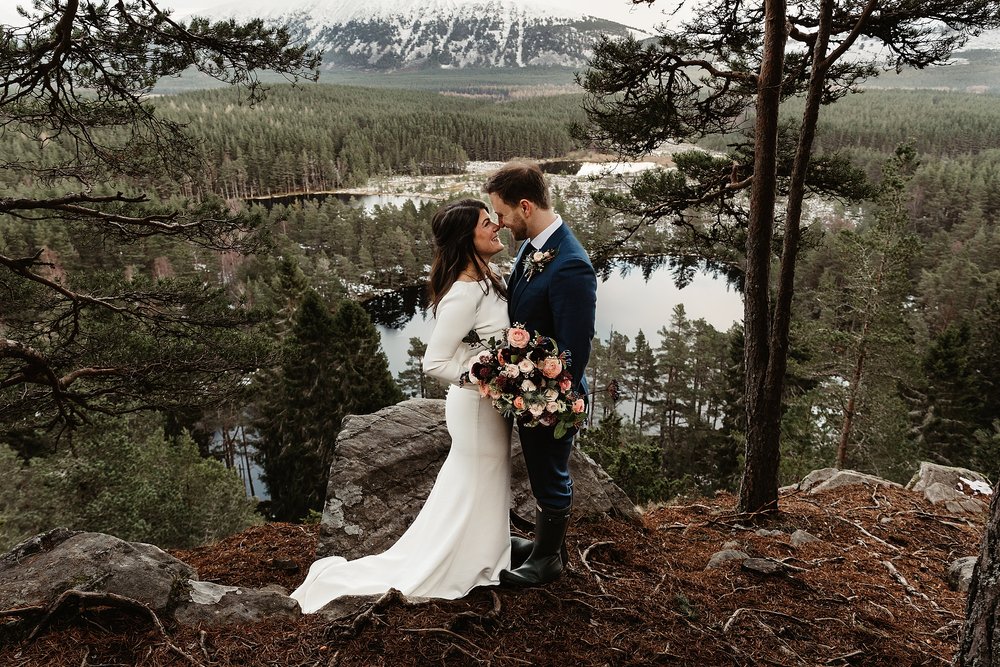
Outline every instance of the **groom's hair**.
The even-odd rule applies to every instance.
[[[484,193],[497,195],[508,205],[515,206],[523,199],[530,201],[542,209],[549,209],[550,205],[548,189],[543,173],[536,163],[523,162],[511,162],[504,165],[487,180],[483,187]]]

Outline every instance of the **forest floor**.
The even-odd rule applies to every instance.
[[[413,604],[391,594],[338,621],[311,614],[293,622],[267,622],[224,629],[169,627],[162,633],[144,617],[113,611],[66,614],[35,639],[0,648],[0,665],[15,667],[126,665],[282,666],[371,665],[825,665],[947,665],[953,656],[964,615],[965,594],[950,591],[943,574],[955,558],[977,554],[985,517],[969,519],[944,514],[915,493],[895,488],[845,487],[817,495],[782,495],[779,515],[749,524],[734,516],[735,498],[727,493],[688,504],[648,509],[640,527],[612,519],[574,523],[569,530],[570,566],[559,581],[535,589],[478,588],[464,599]],[[216,544],[172,553],[195,567],[203,580],[252,588],[276,583],[290,590],[301,582],[315,553],[317,526],[271,524],[243,531]],[[711,556],[732,541],[751,556],[783,563],[780,573],[763,574],[732,561],[717,569],[705,569]],[[807,530],[821,540],[793,548],[788,536],[796,529]]]

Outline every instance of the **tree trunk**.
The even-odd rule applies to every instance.
[[[245,426],[240,426],[241,439],[242,445],[244,462],[246,469],[247,478],[250,496],[255,497],[256,495],[253,481],[251,463],[248,451],[248,446],[246,438]]]
[[[637,388],[633,397],[633,410],[632,421],[634,425],[637,419],[639,402],[640,400],[640,394],[642,391],[642,385],[639,383],[637,383]]]
[[[766,0],[764,54],[757,84],[754,173],[750,199],[750,215],[746,248],[746,260],[744,314],[745,337],[744,354],[746,370],[745,386],[747,421],[745,463],[739,494],[739,511],[747,513],[777,509],[778,429],[780,406],[773,404],[766,389],[769,355],[769,274],[777,182],[776,169],[778,118],[785,40],[786,0]]]
[[[867,355],[868,337],[872,321],[878,309],[876,302],[884,280],[884,275],[886,268],[888,249],[884,249],[880,261],[875,284],[869,291],[869,297],[866,306],[860,339],[858,345],[855,366],[850,385],[848,402],[845,411],[840,441],[838,445],[836,467],[843,470],[846,465],[848,448],[856,409],[856,404],[864,374],[865,363]]]
[[[960,642],[959,650],[954,663],[957,667],[1000,667],[1000,627],[998,623],[998,611],[1000,607],[1000,482],[993,490],[989,519],[970,586],[966,610],[966,619]]]
[[[856,410],[856,402],[860,387],[866,354],[863,341],[862,348],[857,359],[849,391],[848,401],[845,408],[841,434],[838,446],[836,460],[836,468],[843,470],[846,466],[848,447],[853,426],[853,422]]]

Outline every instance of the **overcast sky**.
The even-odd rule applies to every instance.
[[[647,5],[633,6],[629,0],[558,0],[584,12],[612,19],[631,26],[650,30],[659,24],[664,22],[665,16],[663,12],[676,6],[676,1],[659,0],[651,7]],[[182,15],[202,9],[224,4],[226,0],[160,0],[160,7],[175,9],[177,15]],[[17,22],[18,16],[14,8],[19,5],[30,7],[31,0],[0,0],[0,22],[8,24]]]

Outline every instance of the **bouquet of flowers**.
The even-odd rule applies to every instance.
[[[504,332],[502,340],[492,338],[483,342],[475,331],[470,331],[464,342],[484,347],[482,351],[471,359],[467,373],[463,374],[462,381],[477,385],[482,396],[491,399],[494,406],[504,417],[513,417],[520,425],[528,427],[555,426],[555,437],[561,438],[572,428],[580,427],[586,418],[584,400],[581,394],[571,390],[572,377],[567,370],[570,364],[568,351],[560,352],[554,339],[539,334],[531,335],[521,324],[514,324]]]

